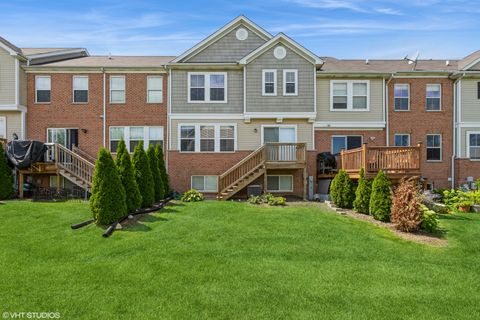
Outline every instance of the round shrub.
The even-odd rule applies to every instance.
[[[372,189],[370,201],[370,207],[369,212],[375,219],[383,221],[389,221],[390,217],[391,203],[392,203],[391,196],[391,182],[381,169],[376,176],[372,184]]]
[[[332,200],[337,207],[344,208],[352,208],[355,195],[353,183],[345,170],[340,170],[337,174],[332,182],[330,189],[330,193]]]
[[[421,205],[422,214],[421,219],[420,228],[431,232],[435,231],[438,227],[438,216],[436,212],[432,210],[430,210],[427,206],[423,205]]]
[[[12,170],[9,168],[5,154],[2,144],[0,144],[0,199],[7,199],[13,196],[14,192]]]
[[[102,147],[95,165],[92,187],[92,194],[90,198],[90,207],[93,214],[93,217],[97,224],[102,225],[110,224],[126,216],[127,215],[126,198],[125,191],[113,159],[109,151]]]
[[[196,202],[203,201],[204,199],[204,195],[198,191],[194,189],[191,189],[182,194],[181,199],[181,201],[186,202]]]
[[[371,193],[372,184],[370,180],[365,178],[364,171],[363,167],[360,172],[360,177],[358,181],[358,185],[355,194],[355,200],[353,204],[354,209],[358,212],[365,214],[369,214],[369,208]]]
[[[135,178],[134,171],[131,161],[131,159],[126,147],[124,140],[122,139],[119,143],[117,151],[116,160],[116,166],[123,186],[125,190],[127,211],[131,213],[140,208],[142,204],[142,198]]]
[[[154,197],[155,201],[158,201],[164,198],[164,190],[163,181],[158,164],[158,159],[156,155],[154,146],[153,145],[149,145],[147,152],[147,154],[154,184]]]
[[[165,164],[164,157],[163,149],[161,145],[156,145],[155,150],[155,155],[156,155],[161,176],[163,182],[164,192],[165,197],[169,195],[170,195],[169,178],[167,173]]]
[[[413,178],[408,179],[403,179],[395,192],[391,210],[391,220],[397,229],[406,232],[411,232],[417,230],[420,225],[422,216],[421,201],[417,184],[417,180]]]
[[[143,143],[144,142],[140,142],[135,148],[132,160],[134,171],[135,178],[142,197],[142,208],[147,208],[151,206],[155,201],[155,194],[154,183],[147,155],[144,150]]]

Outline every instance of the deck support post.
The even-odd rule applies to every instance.
[[[18,187],[19,189],[19,198],[22,199],[24,198],[24,191],[23,187],[24,181],[24,174],[20,172],[19,173]]]
[[[264,183],[263,190],[264,194],[267,194],[267,170],[265,165],[264,168]]]
[[[308,181],[307,168],[308,167],[304,166],[303,171],[303,200],[306,201],[307,199],[307,191]]]

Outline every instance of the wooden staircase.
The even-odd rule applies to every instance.
[[[254,151],[220,176],[218,185],[220,190],[217,196],[217,200],[228,200],[233,196],[263,175],[266,175],[267,169],[295,169],[304,168],[306,164],[306,143],[267,143]]]
[[[78,186],[88,191],[90,191],[93,181],[94,163],[84,158],[77,153],[66,148],[59,144],[54,144],[54,161],[57,168],[57,172],[62,176]]]

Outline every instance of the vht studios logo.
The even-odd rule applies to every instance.
[[[4,320],[5,319],[59,319],[60,317],[60,313],[58,312],[3,312],[2,316]]]

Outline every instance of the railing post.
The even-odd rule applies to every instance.
[[[418,142],[420,143],[417,143],[418,153],[418,169],[420,172],[421,173],[422,156],[422,142]]]
[[[367,169],[366,165],[367,163],[367,145],[365,142],[362,146],[362,166],[366,174]]]
[[[341,169],[344,170],[345,168],[345,163],[344,165],[345,156],[344,154],[345,152],[343,148],[340,153],[341,157],[340,156],[341,162]]]

